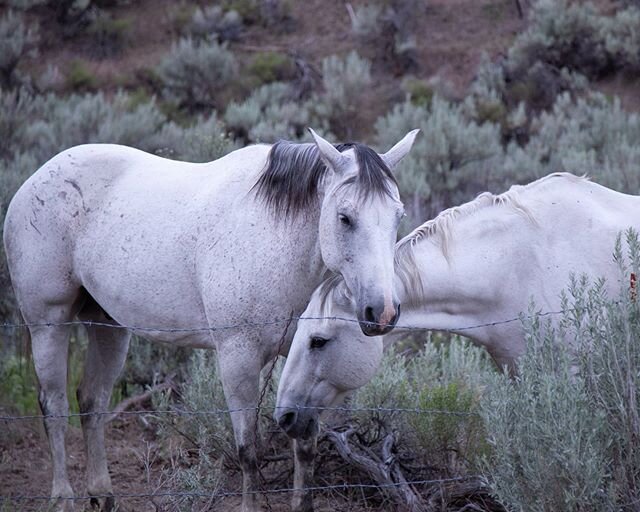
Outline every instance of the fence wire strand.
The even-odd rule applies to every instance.
[[[249,321],[219,326],[207,326],[192,328],[174,328],[152,327],[125,325],[116,323],[77,320],[61,322],[42,322],[0,323],[0,329],[38,328],[43,327],[67,327],[71,326],[102,327],[152,333],[183,333],[212,332],[245,328],[250,327],[259,327],[286,324],[292,321],[305,321],[309,320],[338,321],[349,323],[363,323],[356,319],[338,316],[290,316],[266,321],[254,322]],[[431,329],[423,327],[404,325],[395,325],[394,330],[411,331],[422,331],[435,330],[442,332],[455,333],[518,322],[527,317],[543,317],[561,314],[573,311],[573,308],[554,311],[542,312],[501,320],[477,324],[444,329]],[[370,326],[386,326],[386,324],[371,322],[365,322]]]
[[[436,409],[406,408],[378,407],[343,407],[339,406],[327,407],[305,406],[295,406],[300,410],[306,409],[319,411],[348,412],[410,413],[415,414],[434,414],[458,416],[477,416],[478,413],[463,411],[456,411]],[[254,411],[261,412],[266,410],[270,411],[281,408],[273,405],[273,407],[253,407],[226,409],[199,410],[193,411],[177,409],[159,410],[145,410],[123,411],[118,412],[118,416],[157,415],[194,416],[210,416],[248,411]],[[0,415],[0,421],[10,421],[44,419],[71,418],[89,416],[109,416],[115,411],[94,411],[85,413],[52,414],[44,415],[26,415],[14,416]]]
[[[428,479],[403,482],[378,484],[351,484],[345,483],[320,486],[311,486],[299,489],[289,488],[268,489],[248,491],[244,494],[252,495],[263,494],[277,494],[290,493],[296,491],[311,492],[333,490],[364,489],[375,489],[397,487],[411,485],[422,485],[439,484],[481,479],[479,475],[470,475],[470,476],[439,479]],[[243,491],[225,491],[208,493],[183,491],[166,491],[151,493],[119,493],[88,496],[90,495],[71,496],[54,498],[60,500],[85,500],[105,498],[150,498],[173,497],[208,498],[222,498],[243,496]],[[15,496],[0,496],[0,503],[6,502],[29,501],[48,501],[53,499],[49,496],[39,495],[17,495]]]

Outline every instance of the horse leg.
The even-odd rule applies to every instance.
[[[68,477],[66,464],[65,436],[68,420],[67,375],[68,353],[70,326],[51,326],[31,327],[30,330],[34,365],[39,384],[39,403],[44,416],[58,416],[44,418],[44,426],[48,439],[51,455],[53,472],[51,498],[58,501],[58,509],[66,511],[73,510],[73,500],[63,498],[73,498],[73,491]]]
[[[103,312],[96,304],[92,303],[84,308],[78,316],[84,321],[94,321],[104,323],[113,323],[114,327],[98,326],[87,326],[89,342],[87,349],[83,378],[77,390],[77,395],[80,412],[87,415],[81,417],[86,453],[87,495],[96,497],[91,498],[91,505],[105,511],[111,511],[115,505],[111,480],[108,470],[104,434],[106,415],[92,413],[108,410],[113,387],[123,368],[129,346],[130,332],[107,319]]]
[[[257,417],[256,409],[258,401],[261,362],[262,358],[257,354],[249,350],[245,344],[238,342],[239,347],[235,350],[227,352],[218,350],[218,361],[224,392],[229,409],[237,412],[231,412],[231,417],[239,459],[243,474],[243,489],[242,512],[254,512],[260,510],[258,494],[260,487],[256,446],[258,442]]]
[[[311,512],[313,509],[313,495],[312,491],[306,490],[311,484],[313,480],[314,470],[314,461],[317,451],[317,434],[307,440],[297,439],[293,440],[294,460],[294,491],[292,499],[292,510],[295,512]]]

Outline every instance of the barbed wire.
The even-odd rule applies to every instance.
[[[252,322],[248,321],[225,325],[190,328],[174,328],[150,327],[126,325],[114,323],[76,320],[61,322],[44,322],[0,323],[0,329],[12,329],[38,327],[66,327],[70,326],[103,327],[143,332],[184,333],[193,332],[211,332],[244,328],[249,327],[258,327],[285,324],[293,320],[300,321],[314,320],[333,321],[339,321],[358,324],[364,323],[356,319],[338,316],[289,316],[289,317],[258,322]],[[395,325],[394,330],[415,331],[421,331],[436,330],[440,332],[454,333],[512,323],[520,321],[524,318],[543,317],[567,313],[574,310],[574,308],[523,315],[507,319],[477,324],[444,329],[436,329],[406,325]],[[368,325],[375,326],[386,326],[386,324],[371,322],[363,322]]]
[[[151,498],[172,497],[215,498],[240,497],[244,495],[271,494],[280,494],[300,491],[305,492],[313,492],[331,490],[368,489],[390,488],[411,485],[425,485],[450,483],[478,479],[483,479],[478,475],[437,479],[428,479],[389,483],[371,484],[353,484],[347,483],[305,487],[300,489],[288,488],[269,489],[248,491],[244,493],[240,491],[219,491],[210,493],[190,491],[168,491],[148,493],[118,493],[89,496],[85,495],[54,498],[60,500],[85,500],[105,498]],[[0,502],[33,501],[48,501],[53,499],[49,496],[39,495],[18,495],[14,496],[0,496]]]

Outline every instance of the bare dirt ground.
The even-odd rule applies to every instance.
[[[131,415],[116,419],[106,427],[106,443],[110,471],[115,494],[156,494],[176,490],[167,479],[167,469],[171,466],[164,456],[164,451],[157,441],[154,431],[136,416]],[[0,496],[49,496],[51,481],[51,465],[48,446],[41,419],[19,421],[0,421]],[[170,498],[119,498],[120,510],[145,512],[183,510],[202,510],[231,511],[240,509],[241,499],[238,495],[216,501],[209,509],[203,500],[192,507],[185,502],[181,506]],[[85,456],[81,428],[69,424],[66,440],[69,476],[76,496],[86,496],[85,476]],[[337,492],[315,496],[315,510],[319,512],[334,512],[387,510],[386,506],[370,502],[365,505],[351,501]],[[286,469],[293,463],[289,460],[283,463],[263,466],[263,473],[266,479],[265,489],[281,489],[292,487],[292,472]],[[0,511],[26,511],[47,510],[47,500],[11,501],[6,509],[0,501]],[[267,496],[271,512],[284,512],[290,510],[290,493],[278,493]],[[241,479],[238,471],[230,471],[226,482],[220,492],[235,493],[241,490]],[[76,505],[76,511],[91,510],[88,500],[79,500]],[[315,485],[324,485],[320,479]],[[285,477],[282,483],[283,465]]]

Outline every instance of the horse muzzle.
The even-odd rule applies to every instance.
[[[360,327],[363,333],[368,336],[379,336],[389,333],[396,325],[400,316],[400,303],[393,308],[391,313],[388,307],[380,307],[366,306],[358,315],[358,319]]]
[[[274,419],[289,437],[296,439],[300,438],[306,440],[317,434],[319,429],[318,411],[312,408],[290,407],[282,407],[277,409],[274,415]]]

